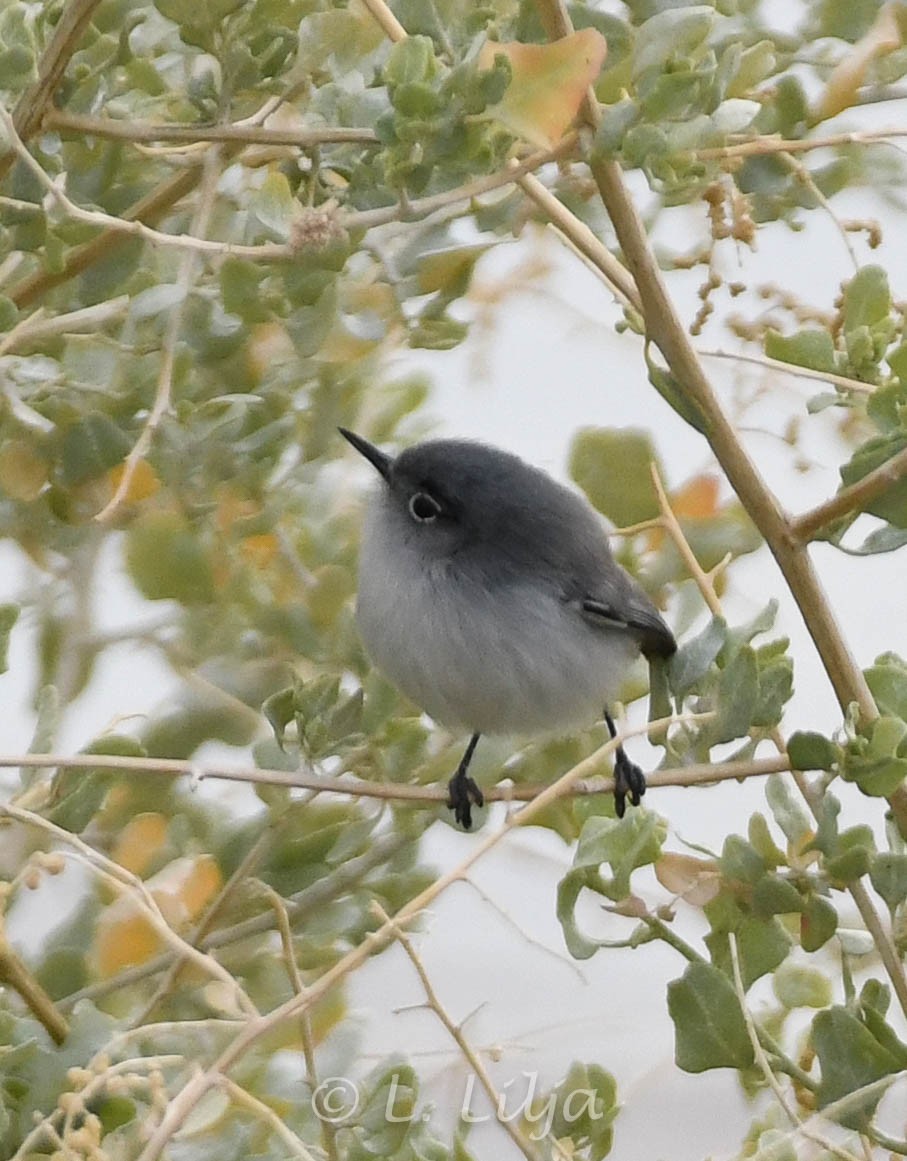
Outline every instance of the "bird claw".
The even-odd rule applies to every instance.
[[[462,825],[465,830],[470,830],[472,826],[472,816],[471,809],[472,805],[479,807],[484,806],[484,797],[481,790],[475,781],[463,769],[459,769],[450,780],[448,788],[449,792],[447,805],[449,809],[453,810],[456,822]]]
[[[622,818],[625,812],[627,795],[634,806],[639,806],[641,798],[645,793],[646,787],[645,775],[639,766],[632,762],[621,747],[617,752],[614,765],[614,788],[615,810],[618,818]]]

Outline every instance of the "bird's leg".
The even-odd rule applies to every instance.
[[[630,760],[622,745],[618,745],[614,761],[614,788],[615,808],[618,819],[624,817],[626,798],[629,794],[632,805],[638,806],[646,788],[645,776],[641,768]],[[612,717],[606,708],[603,714],[612,739],[617,738],[617,731]]]
[[[481,736],[476,732],[471,738],[455,773],[449,783],[448,808],[454,810],[456,822],[461,824],[467,830],[472,828],[471,805],[483,806],[484,798],[479,786],[467,773],[475,748]]]

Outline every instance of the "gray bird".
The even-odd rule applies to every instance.
[[[367,508],[361,543],[357,619],[365,650],[380,671],[439,724],[471,732],[470,742],[449,785],[448,805],[465,829],[472,827],[471,805],[482,806],[484,797],[467,770],[481,734],[526,735],[589,725],[602,713],[613,738],[617,732],[606,706],[616,697],[627,669],[640,653],[649,658],[667,658],[676,651],[675,637],[646,593],[613,559],[600,517],[585,499],[508,452],[473,441],[435,440],[417,444],[392,457],[353,432],[340,428],[341,435],[374,466],[382,481]],[[619,746],[614,765],[616,812],[622,818],[627,795],[636,806],[645,790],[645,776]]]

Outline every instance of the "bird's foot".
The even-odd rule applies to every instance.
[[[619,747],[615,756],[614,769],[614,793],[616,816],[621,819],[625,814],[626,800],[628,795],[633,806],[638,806],[646,788],[645,776],[641,768],[629,759],[623,747]]]
[[[472,822],[471,808],[473,804],[478,807],[484,806],[484,797],[481,790],[474,779],[468,776],[466,769],[461,766],[450,780],[449,785],[448,808],[454,811],[455,820],[467,830],[471,830]]]

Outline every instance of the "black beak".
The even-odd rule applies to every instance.
[[[357,434],[347,429],[339,427],[339,432],[354,448],[372,464],[385,481],[389,480],[390,473],[393,462],[393,458],[379,449]]]

